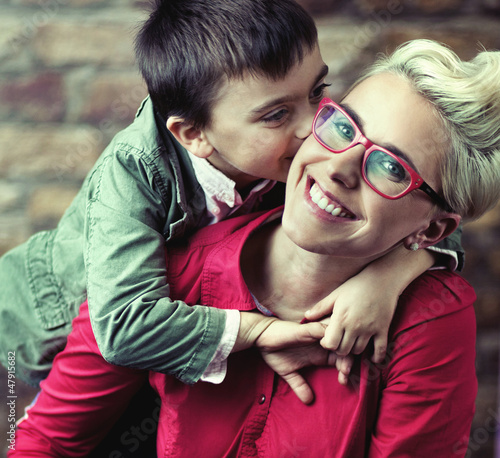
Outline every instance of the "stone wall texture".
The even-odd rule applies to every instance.
[[[36,231],[54,227],[76,193],[85,175],[114,134],[130,122],[147,91],[134,65],[133,38],[138,23],[146,17],[147,1],[125,0],[2,0],[0,7],[1,26],[0,37],[0,254],[24,241]],[[446,42],[463,58],[472,58],[481,46],[491,49],[500,49],[500,0],[300,0],[318,22],[322,53],[329,67],[332,97],[340,97],[362,67],[372,61],[377,52],[390,50],[406,40],[424,37]],[[476,288],[478,299],[476,305],[478,325],[477,370],[479,381],[476,416],[472,427],[469,448],[461,451],[469,457],[495,457],[495,442],[500,423],[497,404],[500,334],[500,206],[476,222],[466,225],[463,242],[467,253],[466,267],[463,274]],[[18,382],[18,416],[35,391]],[[5,391],[6,377],[3,368],[0,374],[1,392]],[[0,429],[6,430],[6,415],[1,414]]]

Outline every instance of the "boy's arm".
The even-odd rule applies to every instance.
[[[141,159],[132,154],[121,153],[110,157],[95,174],[90,183],[86,223],[86,243],[85,256],[89,310],[96,341],[105,360],[115,365],[150,370],[175,376],[184,383],[192,384],[199,380],[217,351],[226,327],[228,311],[205,306],[188,306],[184,302],[172,300],[167,275],[167,263],[163,230],[165,223],[176,210],[177,198],[160,198],[161,192],[152,172]],[[305,349],[292,367],[309,365],[303,361],[317,360],[316,354],[329,354],[316,343],[316,349]],[[244,338],[247,321],[243,318],[236,347]],[[300,334],[288,337],[288,345],[302,344]],[[234,340],[228,346],[230,352]],[[292,375],[281,372],[282,376]],[[171,207],[165,208],[170,201]]]
[[[332,318],[321,343],[329,350],[336,351],[339,356],[347,356],[350,352],[358,354],[363,351],[372,337],[374,345],[373,362],[381,362],[384,358],[387,345],[387,335],[399,296],[411,282],[432,266],[459,270],[463,268],[465,254],[461,244],[462,224],[454,233],[428,249],[411,252],[401,247],[372,263],[356,276],[352,278],[307,312],[305,316],[310,320],[317,320],[332,313]],[[344,384],[353,359],[348,355],[340,365],[339,381]]]
[[[427,249],[434,253],[436,261],[434,266],[442,268],[447,268],[451,271],[461,271],[463,268],[465,260],[465,253],[461,243],[461,239],[463,228],[462,222],[455,231],[446,238],[442,240],[434,246],[429,246]]]
[[[385,356],[387,345],[387,335],[397,303],[399,297],[406,287],[417,277],[434,265],[435,259],[433,254],[427,250],[420,250],[412,253],[402,246],[370,264],[356,276],[350,279],[306,313],[306,318],[312,321],[332,313],[330,323],[321,342],[324,347],[341,355],[346,355],[352,352],[358,355],[365,349],[369,341],[373,337],[374,349],[373,362],[381,362]]]
[[[165,221],[180,219],[175,182],[167,183],[158,176],[155,168],[146,163],[132,151],[118,151],[103,162],[90,181],[85,228],[85,241],[84,251],[87,279],[87,290],[91,319],[97,342],[104,358],[113,364],[156,371],[173,375],[186,383],[193,383],[198,380],[215,352],[225,326],[225,311],[202,306],[189,307],[182,302],[170,300],[165,253]]]

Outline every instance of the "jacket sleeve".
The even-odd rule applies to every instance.
[[[443,265],[439,267],[446,267],[453,271],[457,270],[462,271],[465,261],[465,252],[461,244],[461,239],[463,227],[461,223],[460,226],[449,236],[433,246],[429,247],[430,250],[441,254],[441,257]]]
[[[117,154],[109,155],[95,171],[90,181],[85,222],[84,249],[88,298],[91,321],[99,348],[104,358],[112,364],[156,371],[173,375],[186,383],[194,383],[200,378],[216,350],[225,327],[225,311],[201,306],[189,307],[183,302],[170,299],[165,252],[165,231],[179,211],[175,181],[165,182],[155,174],[154,162],[148,163],[131,148],[124,145],[122,149],[116,147]]]
[[[372,458],[377,457],[438,457],[442,458],[464,456],[467,450],[467,444],[474,412],[474,403],[477,390],[477,381],[475,373],[475,320],[473,307],[471,306],[436,319],[431,319],[408,329],[398,336],[392,349],[392,360],[383,372],[385,384],[382,390],[378,414],[368,456]]]

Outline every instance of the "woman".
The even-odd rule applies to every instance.
[[[500,53],[480,53],[472,63],[463,63],[450,51],[436,43],[419,40],[402,47],[389,57],[379,60],[338,105],[327,99],[323,101],[313,124],[313,136],[306,140],[292,164],[288,180],[285,209],[232,219],[199,231],[186,244],[167,250],[172,294],[194,304],[200,302],[216,307],[258,311],[277,318],[266,322],[268,326],[280,325],[278,319],[300,321],[305,312],[304,304],[316,303],[375,259],[402,245],[412,251],[430,246],[454,231],[462,218],[475,219],[494,205],[500,196]],[[201,383],[189,387],[171,377],[151,372],[150,382],[161,398],[158,437],[158,456],[343,456],[458,456],[469,434],[477,387],[474,364],[475,329],[472,288],[456,274],[439,271],[422,275],[402,294],[391,329],[388,356],[382,365],[371,364],[368,351],[354,363],[347,385],[337,383],[335,369],[327,367],[306,369],[302,374],[317,396],[311,405],[304,405],[252,349],[233,354],[229,360],[227,377],[221,385]],[[130,396],[117,390],[99,393],[99,378],[111,376],[109,367],[99,366],[92,355],[96,348],[84,303],[65,351],[64,364],[79,367],[90,361],[83,380],[55,366],[56,374],[43,386],[47,397],[54,396],[57,409],[72,411],[60,393],[65,390],[94,396],[94,403],[86,403],[86,416],[95,422],[57,424],[57,418],[51,423],[53,431],[44,430],[48,456],[59,456],[65,441],[72,441],[78,431],[83,448],[92,428],[99,428]],[[37,421],[44,422],[43,410],[34,409],[20,426],[18,444],[37,432]],[[263,337],[261,325],[247,336],[250,343]]]

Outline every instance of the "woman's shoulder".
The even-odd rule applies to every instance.
[[[459,316],[468,317],[469,312],[473,312],[473,305],[476,299],[476,295],[472,286],[459,274],[445,270],[437,270],[426,272],[409,285],[400,297],[391,328],[392,336],[413,327],[439,319],[455,319]]]

